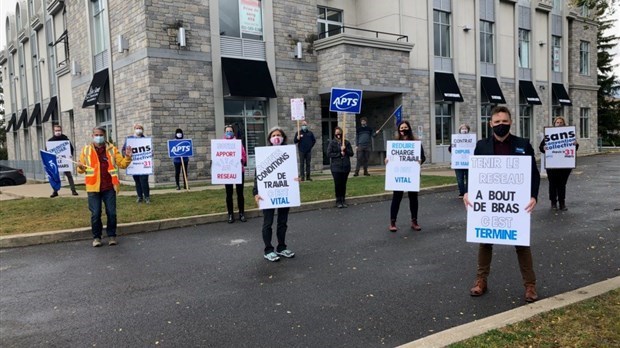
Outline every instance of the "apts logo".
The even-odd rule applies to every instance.
[[[170,151],[173,156],[181,157],[182,156],[186,156],[192,152],[192,142],[190,141],[182,141],[174,145]]]
[[[339,89],[333,88],[331,94],[330,107],[330,111],[337,112],[341,112],[360,113],[361,109],[362,95],[362,90],[355,90]]]

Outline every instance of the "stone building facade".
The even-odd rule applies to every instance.
[[[155,153],[153,183],[171,183],[174,169],[167,153],[167,140],[173,138],[176,127],[194,140],[194,158],[190,160],[189,179],[207,179],[210,174],[210,140],[222,137],[225,124],[233,124],[248,150],[252,169],[254,148],[265,144],[268,129],[279,124],[292,139],[298,125],[290,117],[290,98],[304,98],[308,122],[317,139],[312,162],[312,170],[322,170],[329,163],[323,153],[336,125],[342,125],[353,144],[360,117],[365,116],[375,130],[386,124],[373,143],[372,164],[382,164],[384,145],[393,135],[394,123],[387,120],[397,106],[402,105],[404,118],[410,121],[424,145],[429,163],[449,163],[450,134],[461,124],[469,124],[479,137],[489,135],[487,111],[498,102],[491,102],[489,88],[498,88],[506,106],[513,110],[513,133],[531,138],[535,146],[554,115],[564,114],[578,129],[581,153],[596,152],[596,26],[588,14],[557,0],[432,0],[411,2],[351,0],[276,1],[272,0],[131,1],[121,0],[23,0],[3,22],[7,45],[0,52],[0,67],[7,78],[4,88],[8,129],[7,144],[10,159],[37,161],[37,151],[51,135],[51,124],[61,123],[78,148],[89,141],[91,129],[98,124],[107,127],[110,140],[121,146],[138,122],[152,138]],[[341,116],[328,111],[332,86],[364,90],[362,114]],[[535,105],[524,101],[524,93],[534,90],[541,102]],[[496,82],[497,87],[484,85],[483,80]],[[564,89],[570,99],[556,95]]]

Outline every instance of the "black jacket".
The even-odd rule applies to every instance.
[[[301,153],[307,153],[311,152],[312,149],[316,142],[316,140],[314,134],[310,131],[302,131],[304,130],[300,131],[301,137],[301,139],[298,139],[298,133],[295,133],[294,139],[294,143],[299,145],[298,146],[299,150]]]
[[[540,181],[540,174],[536,163],[534,150],[529,141],[529,139],[518,137],[511,134],[505,141],[509,141],[511,144],[511,155],[520,156],[531,156],[531,196],[537,200],[538,200],[538,196]],[[474,151],[474,155],[494,155],[494,137],[493,135],[487,138],[479,140],[477,143]]]
[[[330,168],[332,172],[351,172],[351,164],[350,159],[354,154],[351,144],[348,140],[345,140],[345,147],[346,145],[345,155],[343,156],[341,152],[341,140],[333,139],[329,142],[327,150],[328,157],[330,158],[331,162]]]
[[[70,140],[66,135],[62,134],[59,136],[53,136],[47,141],[70,141]],[[71,142],[70,143],[71,154],[73,157],[74,153],[74,148]]]

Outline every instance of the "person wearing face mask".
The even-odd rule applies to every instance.
[[[468,169],[454,169],[457,181],[459,192],[459,198],[462,198],[467,191],[468,173]],[[467,134],[471,131],[469,125],[463,124],[459,127],[459,134]],[[451,144],[448,148],[448,150],[451,154]]]
[[[356,145],[357,159],[356,168],[353,176],[358,177],[360,168],[362,166],[365,176],[371,176],[368,172],[368,163],[372,146],[372,137],[374,137],[379,133],[373,131],[373,129],[368,126],[366,117],[361,117],[360,121],[361,127],[357,128],[356,135]]]
[[[47,141],[69,141],[70,141],[68,137],[62,133],[62,127],[59,125],[53,125],[54,136]],[[69,183],[72,195],[77,196],[78,192],[76,191],[73,177],[71,171],[66,171],[65,174]],[[69,142],[72,158],[74,155],[74,148],[71,142]],[[53,198],[58,196],[58,192],[54,190],[50,197]]]
[[[336,206],[339,208],[344,208],[348,207],[345,200],[347,180],[351,170],[351,164],[350,159],[354,154],[353,149],[349,141],[345,139],[343,146],[342,131],[341,127],[336,127],[334,131],[334,139],[331,140],[327,148],[327,154],[331,161],[330,168],[334,181],[336,201]]]
[[[273,233],[272,226],[276,209],[263,209],[263,216],[262,235],[265,247],[264,250],[264,258],[271,262],[276,262],[280,260],[280,257],[289,258],[293,258],[296,254],[289,249],[285,242],[289,212],[290,208],[287,207],[283,208],[277,208],[278,215],[276,229],[276,233],[278,244],[275,250],[271,242]],[[267,137],[269,142],[268,146],[277,146],[286,145],[287,138],[283,130],[277,126],[270,129]],[[253,192],[254,198],[257,205],[262,198],[258,193],[258,181],[255,173]]]
[[[150,189],[148,179],[149,175],[145,174],[141,175],[133,175],[137,196],[136,203],[143,203],[150,204]],[[138,138],[145,137],[144,132],[144,127],[140,124],[135,124],[133,128],[134,128],[134,135],[129,136],[126,138]],[[126,140],[121,151],[125,152],[127,144]]]
[[[503,106],[496,106],[491,112],[491,119],[490,124],[493,130],[492,136],[478,141],[474,151],[474,155],[531,156],[531,177],[530,200],[524,208],[526,212],[531,213],[537,202],[540,180],[540,175],[536,164],[534,151],[528,139],[515,136],[509,133],[512,122],[510,110]],[[529,303],[538,300],[536,289],[536,279],[534,271],[531,250],[529,246],[515,246],[516,252],[525,289],[525,301]],[[487,279],[489,274],[493,252],[493,244],[486,244],[480,243],[478,253],[478,260],[477,275],[474,285],[470,290],[470,296],[480,296],[487,292]],[[466,209],[473,206],[466,193],[463,198]]]
[[[239,219],[242,223],[247,221],[244,214],[244,179],[245,167],[247,164],[247,155],[244,147],[242,144],[241,149],[241,161],[242,165],[241,172],[242,183],[234,185],[236,187],[238,208],[239,210]],[[233,205],[233,184],[225,184],[226,198],[226,203],[228,214],[228,223],[234,223]],[[226,125],[225,130],[224,139],[231,140],[236,139],[234,129],[232,125]]]
[[[549,185],[549,198],[551,202],[551,210],[558,210],[558,202],[559,204],[559,208],[562,212],[568,210],[565,203],[566,191],[566,185],[572,169],[568,168],[556,168],[554,169],[546,168]],[[554,127],[563,127],[567,125],[564,118],[558,115],[553,122]],[[543,153],[545,153],[546,147],[545,139],[543,139],[539,146],[539,150]],[[580,145],[576,142],[576,149],[577,151]]]
[[[308,125],[305,119],[302,123],[300,132],[295,134],[294,141],[295,144],[298,144],[300,167],[299,173],[301,177],[301,181],[305,180],[312,181],[310,176],[311,168],[311,153],[316,141],[314,134],[308,129]]]
[[[181,190],[180,183],[180,178],[182,169],[184,168],[185,172],[183,176],[184,188],[187,188],[186,178],[188,169],[189,157],[173,157],[173,163],[175,167],[175,176],[176,190]],[[175,139],[179,140],[184,138],[183,129],[177,128],[175,132]],[[183,161],[183,163],[180,162]]]
[[[398,213],[402,199],[404,195],[404,191],[393,191],[393,195],[390,210],[390,222],[389,231],[394,232],[398,230],[396,223]],[[411,216],[411,229],[417,231],[421,230],[417,217],[418,215],[418,192],[408,192],[410,212]],[[397,125],[398,133],[395,140],[406,141],[410,141],[417,140],[417,137],[413,133],[412,128],[409,122],[404,120]],[[423,147],[421,147],[420,166],[424,163],[426,159]],[[385,164],[389,163],[387,157],[385,160]]]
[[[101,216],[101,208],[104,203],[107,219],[106,232],[109,239],[108,244],[112,246],[117,244],[116,237],[117,218],[116,209],[116,196],[120,188],[120,182],[118,176],[118,170],[127,168],[132,161],[132,149],[130,145],[125,148],[123,156],[113,144],[106,142],[106,129],[101,127],[95,127],[92,132],[92,143],[87,145],[82,149],[79,161],[78,173],[85,174],[85,184],[88,197],[88,204],[91,215],[91,228],[93,236],[92,247],[100,247],[103,227]]]

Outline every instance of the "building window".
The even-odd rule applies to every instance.
[[[25,160],[32,160],[32,141],[29,130],[26,127],[24,130],[24,134],[25,154]]]
[[[111,108],[107,107],[108,108],[99,108],[99,105],[97,105],[96,114],[96,122],[97,126],[102,127],[106,130],[107,141],[111,143],[115,143],[114,141],[114,137],[112,123]]]
[[[22,159],[21,154],[21,140],[18,132],[13,132],[13,139],[15,154],[15,159],[18,160]]]
[[[581,16],[584,17],[589,17],[590,13],[590,9],[588,4],[584,4],[580,6],[581,12]]]
[[[488,21],[480,20],[480,61],[486,63],[494,63],[494,58],[493,23]]]
[[[262,2],[259,0],[241,0],[237,1],[225,0],[219,0],[220,35],[225,36],[258,40],[263,40],[262,9]]]
[[[52,22],[50,18],[48,18],[45,23],[45,32],[47,45],[45,45],[47,49],[47,59],[48,65],[47,70],[50,89],[50,96],[57,96],[56,85],[56,76],[55,71],[56,65],[55,48],[53,45],[54,42]]]
[[[16,20],[16,33],[19,34],[23,27],[20,8],[19,4],[20,3],[16,4],[15,16]]]
[[[554,12],[561,12],[562,6],[562,0],[553,0],[553,8]]]
[[[319,6],[317,8],[318,12],[317,19],[317,27],[319,39],[339,34],[342,32],[343,20],[343,11],[341,10]]]
[[[530,68],[530,31],[525,29],[519,29],[519,39],[518,50],[519,68]]]
[[[521,137],[531,139],[532,135],[532,119],[533,109],[532,105],[528,104],[525,96],[520,93],[519,102],[519,129]]]
[[[242,140],[242,144],[246,149],[248,157],[248,168],[255,168],[255,148],[259,146],[265,146],[267,134],[267,101],[263,100],[235,99],[225,99],[224,104],[225,124],[233,126],[237,139]],[[289,142],[292,143],[292,134],[288,134]]]
[[[97,55],[107,50],[106,29],[104,11],[105,11],[104,7],[103,0],[91,0],[91,4],[93,19],[93,44],[94,54]]]
[[[580,74],[585,75],[589,75],[590,73],[590,66],[589,62],[590,60],[590,56],[589,49],[590,51],[590,46],[589,42],[584,41],[580,41],[580,61],[579,70]]]
[[[451,57],[450,46],[451,46],[450,37],[450,13],[442,11],[435,10],[433,11],[434,23],[434,55],[440,57],[444,57],[448,58]]]
[[[436,135],[435,137],[436,145],[443,145],[447,146],[451,144],[451,139],[453,124],[452,104],[446,103],[435,103],[435,131]]]
[[[37,36],[34,31],[31,35],[30,40],[32,59],[33,88],[34,98],[34,103],[41,101],[40,92],[40,83],[39,66],[39,62],[38,43]]]
[[[21,108],[23,109],[28,107],[28,100],[27,98],[28,94],[26,74],[25,63],[25,49],[22,43],[21,45],[20,43],[18,53],[18,60],[20,65],[19,70],[19,80],[21,95]]]
[[[485,138],[489,137],[492,133],[492,129],[490,125],[491,123],[491,111],[495,105],[493,104],[487,103],[483,103],[481,106],[481,138]]]
[[[580,108],[580,138],[589,138],[589,120],[590,108]]]
[[[552,36],[552,71],[555,72],[560,72],[561,70],[561,37],[557,36]]]

